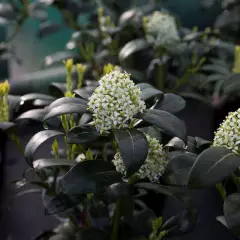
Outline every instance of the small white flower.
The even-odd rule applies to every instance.
[[[148,142],[149,147],[148,154],[147,158],[144,163],[141,167],[134,175],[139,179],[143,179],[147,178],[152,182],[158,182],[160,177],[164,171],[167,163],[167,157],[166,153],[163,148],[163,147],[156,138],[153,138],[147,135],[146,135]],[[125,175],[126,175],[126,170],[122,159],[119,152],[117,152],[114,157],[113,162],[113,163],[116,167],[116,170],[121,173]]]
[[[238,110],[234,112],[230,112],[229,114],[220,126],[218,130],[215,133],[215,135],[213,145],[214,146],[224,147],[230,149],[234,152],[238,154],[240,154],[240,127],[239,123],[240,117],[240,107]]]
[[[120,72],[119,70],[115,70],[102,77],[99,82],[100,86],[96,88],[93,94],[90,98],[88,104],[88,109],[93,112],[93,116],[94,124],[98,131],[102,133],[110,131],[112,129],[117,129],[121,128],[128,127],[131,121],[136,114],[143,111],[146,107],[144,102],[140,98],[141,93],[140,89],[136,86],[130,78],[130,74]]]
[[[173,44],[179,41],[180,40],[177,29],[176,23],[174,18],[168,14],[163,12],[156,11],[149,17],[146,25],[146,29],[147,33],[150,38],[150,40],[154,41],[156,47],[165,46]]]

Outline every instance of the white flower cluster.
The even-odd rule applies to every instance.
[[[238,110],[234,112],[230,112],[229,114],[223,122],[215,133],[215,135],[213,145],[214,146],[224,147],[229,149],[238,154],[240,154],[240,107]]]
[[[100,86],[96,88],[93,94],[90,98],[88,104],[88,109],[93,112],[93,116],[94,124],[97,129],[101,133],[107,132],[112,129],[116,129],[128,127],[131,121],[136,114],[143,111],[146,107],[144,101],[140,100],[141,91],[134,83],[130,78],[130,75],[125,72],[125,74],[117,70],[115,70],[102,77],[99,82]]]
[[[150,39],[150,40],[154,41],[156,47],[165,46],[171,45],[180,40],[177,29],[176,23],[174,18],[168,14],[163,12],[156,11],[147,20],[146,26],[145,26],[147,34]]]
[[[152,182],[158,182],[160,177],[164,171],[165,167],[167,163],[167,157],[166,153],[163,148],[163,147],[156,138],[153,138],[148,135],[146,135],[148,142],[149,147],[148,151],[148,155],[147,158],[144,163],[141,167],[134,175],[139,179],[143,179],[147,178]],[[126,175],[126,171],[125,166],[119,152],[117,152],[114,157],[113,162],[113,163],[116,167],[116,170],[121,173],[125,175]]]

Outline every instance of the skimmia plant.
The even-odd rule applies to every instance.
[[[239,148],[240,138],[240,109],[230,113],[216,131],[213,142],[206,141],[199,138],[188,137],[187,144],[185,144],[179,139],[173,139],[167,145],[176,149],[169,153],[169,160],[164,172],[163,179],[169,184],[173,186],[184,187],[195,189],[211,188],[215,186],[224,202],[223,213],[224,211],[224,216],[217,217],[217,220],[232,231],[236,236],[240,236],[239,228],[240,220],[240,197],[239,193],[240,189],[239,169],[240,163],[240,152]]]
[[[196,214],[194,207],[185,187],[172,186],[166,185],[164,181],[171,178],[169,173],[170,169],[169,162],[179,151],[172,151],[176,142],[186,143],[187,137],[185,126],[174,114],[184,108],[186,102],[180,97],[173,94],[166,94],[146,83],[134,84],[128,73],[113,69],[99,79],[99,85],[90,97],[85,97],[79,94],[64,97],[53,101],[45,110],[43,119],[45,130],[39,132],[31,138],[25,149],[25,158],[30,168],[32,168],[38,177],[38,181],[32,183],[43,186],[45,195],[51,198],[46,202],[45,214],[58,214],[63,212],[67,220],[62,225],[69,231],[62,231],[58,228],[52,231],[49,235],[56,235],[60,238],[76,239],[76,235],[82,239],[159,239],[168,236],[181,235],[189,231],[195,226]],[[144,199],[151,191],[177,198],[185,204],[185,210],[165,222],[147,204]],[[35,153],[46,141],[50,141],[54,140],[52,146],[52,158],[36,158]],[[65,143],[65,151],[61,154],[59,145],[61,137]],[[189,153],[193,159],[194,154]]]

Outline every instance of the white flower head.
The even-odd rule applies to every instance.
[[[240,154],[240,107],[238,110],[234,112],[230,112],[229,114],[223,122],[215,133],[214,142],[213,141],[213,146],[225,147],[231,150],[235,153]]]
[[[159,177],[161,177],[167,163],[167,155],[163,148],[163,147],[156,138],[153,138],[148,135],[146,135],[146,137],[148,141],[149,148],[148,150],[148,154],[147,158],[144,163],[141,167],[134,175],[139,179],[143,179],[147,178],[152,182],[157,182],[159,181]],[[117,171],[125,175],[126,175],[126,171],[125,166],[119,152],[117,152],[114,157],[113,162],[115,166]]]
[[[148,18],[146,25],[146,31],[149,38],[153,41],[154,41],[156,47],[167,46],[175,43],[179,41],[180,40],[175,20],[172,16],[166,13],[162,12],[156,11]]]
[[[144,101],[140,100],[141,91],[134,83],[130,78],[130,75],[125,72],[123,73],[118,70],[114,70],[100,79],[99,84],[100,86],[96,88],[93,94],[90,98],[88,104],[88,110],[93,111],[93,118],[94,124],[98,131],[102,133],[107,132],[112,129],[118,129],[128,127],[131,121],[136,114],[143,111],[146,107]]]

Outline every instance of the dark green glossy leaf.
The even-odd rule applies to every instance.
[[[84,87],[80,89],[74,90],[74,93],[81,98],[88,100],[91,96],[96,88],[96,86],[88,86]]]
[[[28,93],[30,94],[26,94],[22,96],[21,97],[21,101],[25,102],[28,101],[32,101],[38,99],[53,101],[55,100],[55,98],[51,96],[43,94],[37,93]]]
[[[187,208],[192,209],[193,205],[191,198],[188,195],[188,189],[180,187],[165,186],[165,185],[156,184],[144,182],[141,182],[134,184],[134,187],[139,188],[141,188],[163,194],[177,199],[182,201],[186,204]]]
[[[88,203],[87,209],[88,215],[93,226],[93,227],[97,227],[95,228],[104,230],[103,229],[110,226],[110,218],[109,213],[108,206],[101,201],[93,199],[94,200],[90,200]]]
[[[213,142],[197,137],[195,137],[196,145],[197,148],[210,147],[210,146],[212,143]]]
[[[87,113],[84,113],[79,121],[79,124],[77,125],[82,126],[88,123],[92,120],[92,115]]]
[[[136,39],[129,42],[120,50],[119,54],[119,58],[120,62],[125,61],[128,57],[134,53],[148,48],[149,47],[149,43],[144,39]]]
[[[51,66],[59,64],[66,60],[71,58],[75,61],[79,58],[79,54],[73,51],[60,51],[46,57],[45,58],[43,63],[43,67],[51,67]]]
[[[145,160],[146,160],[148,153],[148,143],[146,138],[144,134],[141,132],[135,129],[125,129],[123,130],[116,130],[114,133],[115,139],[118,145],[121,157],[123,160],[124,164],[126,168],[127,176],[131,176],[132,175],[143,165]]]
[[[164,97],[163,101],[159,101],[159,103],[153,108],[165,111],[172,113],[176,113],[180,111],[185,108],[186,104],[185,100],[181,97],[177,95],[170,93],[168,93],[164,95]]]
[[[62,212],[77,205],[78,203],[79,205],[84,198],[84,196],[79,196],[69,195],[62,193],[60,193],[52,198],[47,204],[45,208],[45,213],[46,215],[50,215]]]
[[[54,137],[64,135],[63,133],[58,131],[52,130],[45,130],[40,132],[39,132],[36,134],[31,138],[26,146],[24,154],[27,162],[30,167],[33,167],[34,155],[38,148],[46,141]]]
[[[64,95],[66,91],[66,83],[61,83],[55,82],[51,84],[49,88],[49,91],[51,95],[57,98],[61,98],[65,96]]]
[[[14,10],[13,6],[11,4],[7,3],[0,3],[0,17],[8,20],[15,20],[17,18],[17,14]]]
[[[138,129],[140,131],[141,131],[146,134],[152,137],[157,139],[157,140],[161,142],[162,138],[162,135],[159,129],[155,126],[148,126],[150,127],[146,127]]]
[[[224,82],[224,86],[223,88],[224,94],[231,94],[238,93],[240,89],[240,74],[235,74],[231,76],[231,78]]]
[[[110,185],[117,182],[121,181],[122,175],[116,171],[114,165],[110,163],[100,160],[88,160],[90,161],[85,161],[78,164],[73,167],[63,178],[61,182],[61,186],[64,193],[69,194],[77,194],[92,193],[100,191],[104,189]]]
[[[144,112],[141,116],[141,117],[144,121],[149,123],[155,125],[163,130],[163,131],[172,136],[175,136],[181,139],[185,142],[187,137],[186,130],[184,123],[182,121],[172,114],[165,111],[153,109],[148,109],[144,111]]]
[[[52,167],[65,166],[73,166],[74,164],[74,162],[68,160],[56,159],[39,159],[33,162],[33,168],[36,170],[40,170],[44,168]]]
[[[21,122],[23,120],[32,120],[36,121],[43,122],[43,120],[45,113],[45,109],[32,109],[34,110],[30,110],[20,115],[16,120],[17,122]]]
[[[135,85],[140,88],[141,92],[141,99],[145,101],[151,98],[155,97],[162,98],[163,96],[163,92],[155,88],[151,85],[147,83],[142,83]]]
[[[173,138],[163,147],[167,148],[171,148],[184,149],[185,147],[185,143],[180,139],[176,137]]]
[[[77,98],[69,98],[65,97],[67,98],[62,98],[55,101],[47,108],[45,118],[44,116],[44,121],[48,120],[55,117],[67,114],[78,113],[84,113],[87,109],[87,103],[85,100]]]
[[[189,186],[194,187],[208,187],[213,186],[228,176],[236,170],[240,165],[240,157],[232,152],[231,150],[221,147],[211,147],[202,152],[198,157],[195,162],[190,172],[189,177]]]
[[[224,216],[220,216],[216,217],[216,220],[221,223],[221,224],[227,228],[229,228],[227,224],[226,220]]]
[[[228,68],[223,68],[222,66],[211,64],[213,65],[204,65],[201,69],[205,71],[215,72],[216,73],[220,74],[224,76],[229,76],[231,73]]]
[[[45,21],[41,23],[40,22],[39,30],[38,28],[37,34],[38,38],[40,38],[41,39],[46,37],[57,32],[65,26],[57,23],[53,23],[49,21]]]
[[[90,143],[95,141],[100,137],[100,133],[96,131],[96,128],[89,126],[77,126],[73,128],[67,133],[67,139],[68,143],[74,144],[73,143],[77,144]]]
[[[224,214],[227,225],[235,235],[240,236],[240,195],[239,193],[235,193],[226,197],[224,204]]]
[[[4,132],[7,132],[13,130],[16,126],[16,124],[12,122],[0,122],[0,130]]]
[[[172,158],[167,165],[165,169],[165,171],[163,177],[166,182],[167,183],[171,185],[186,186],[187,186],[188,183],[189,173],[195,161],[196,161],[197,155],[196,155],[192,153],[182,152]]]

